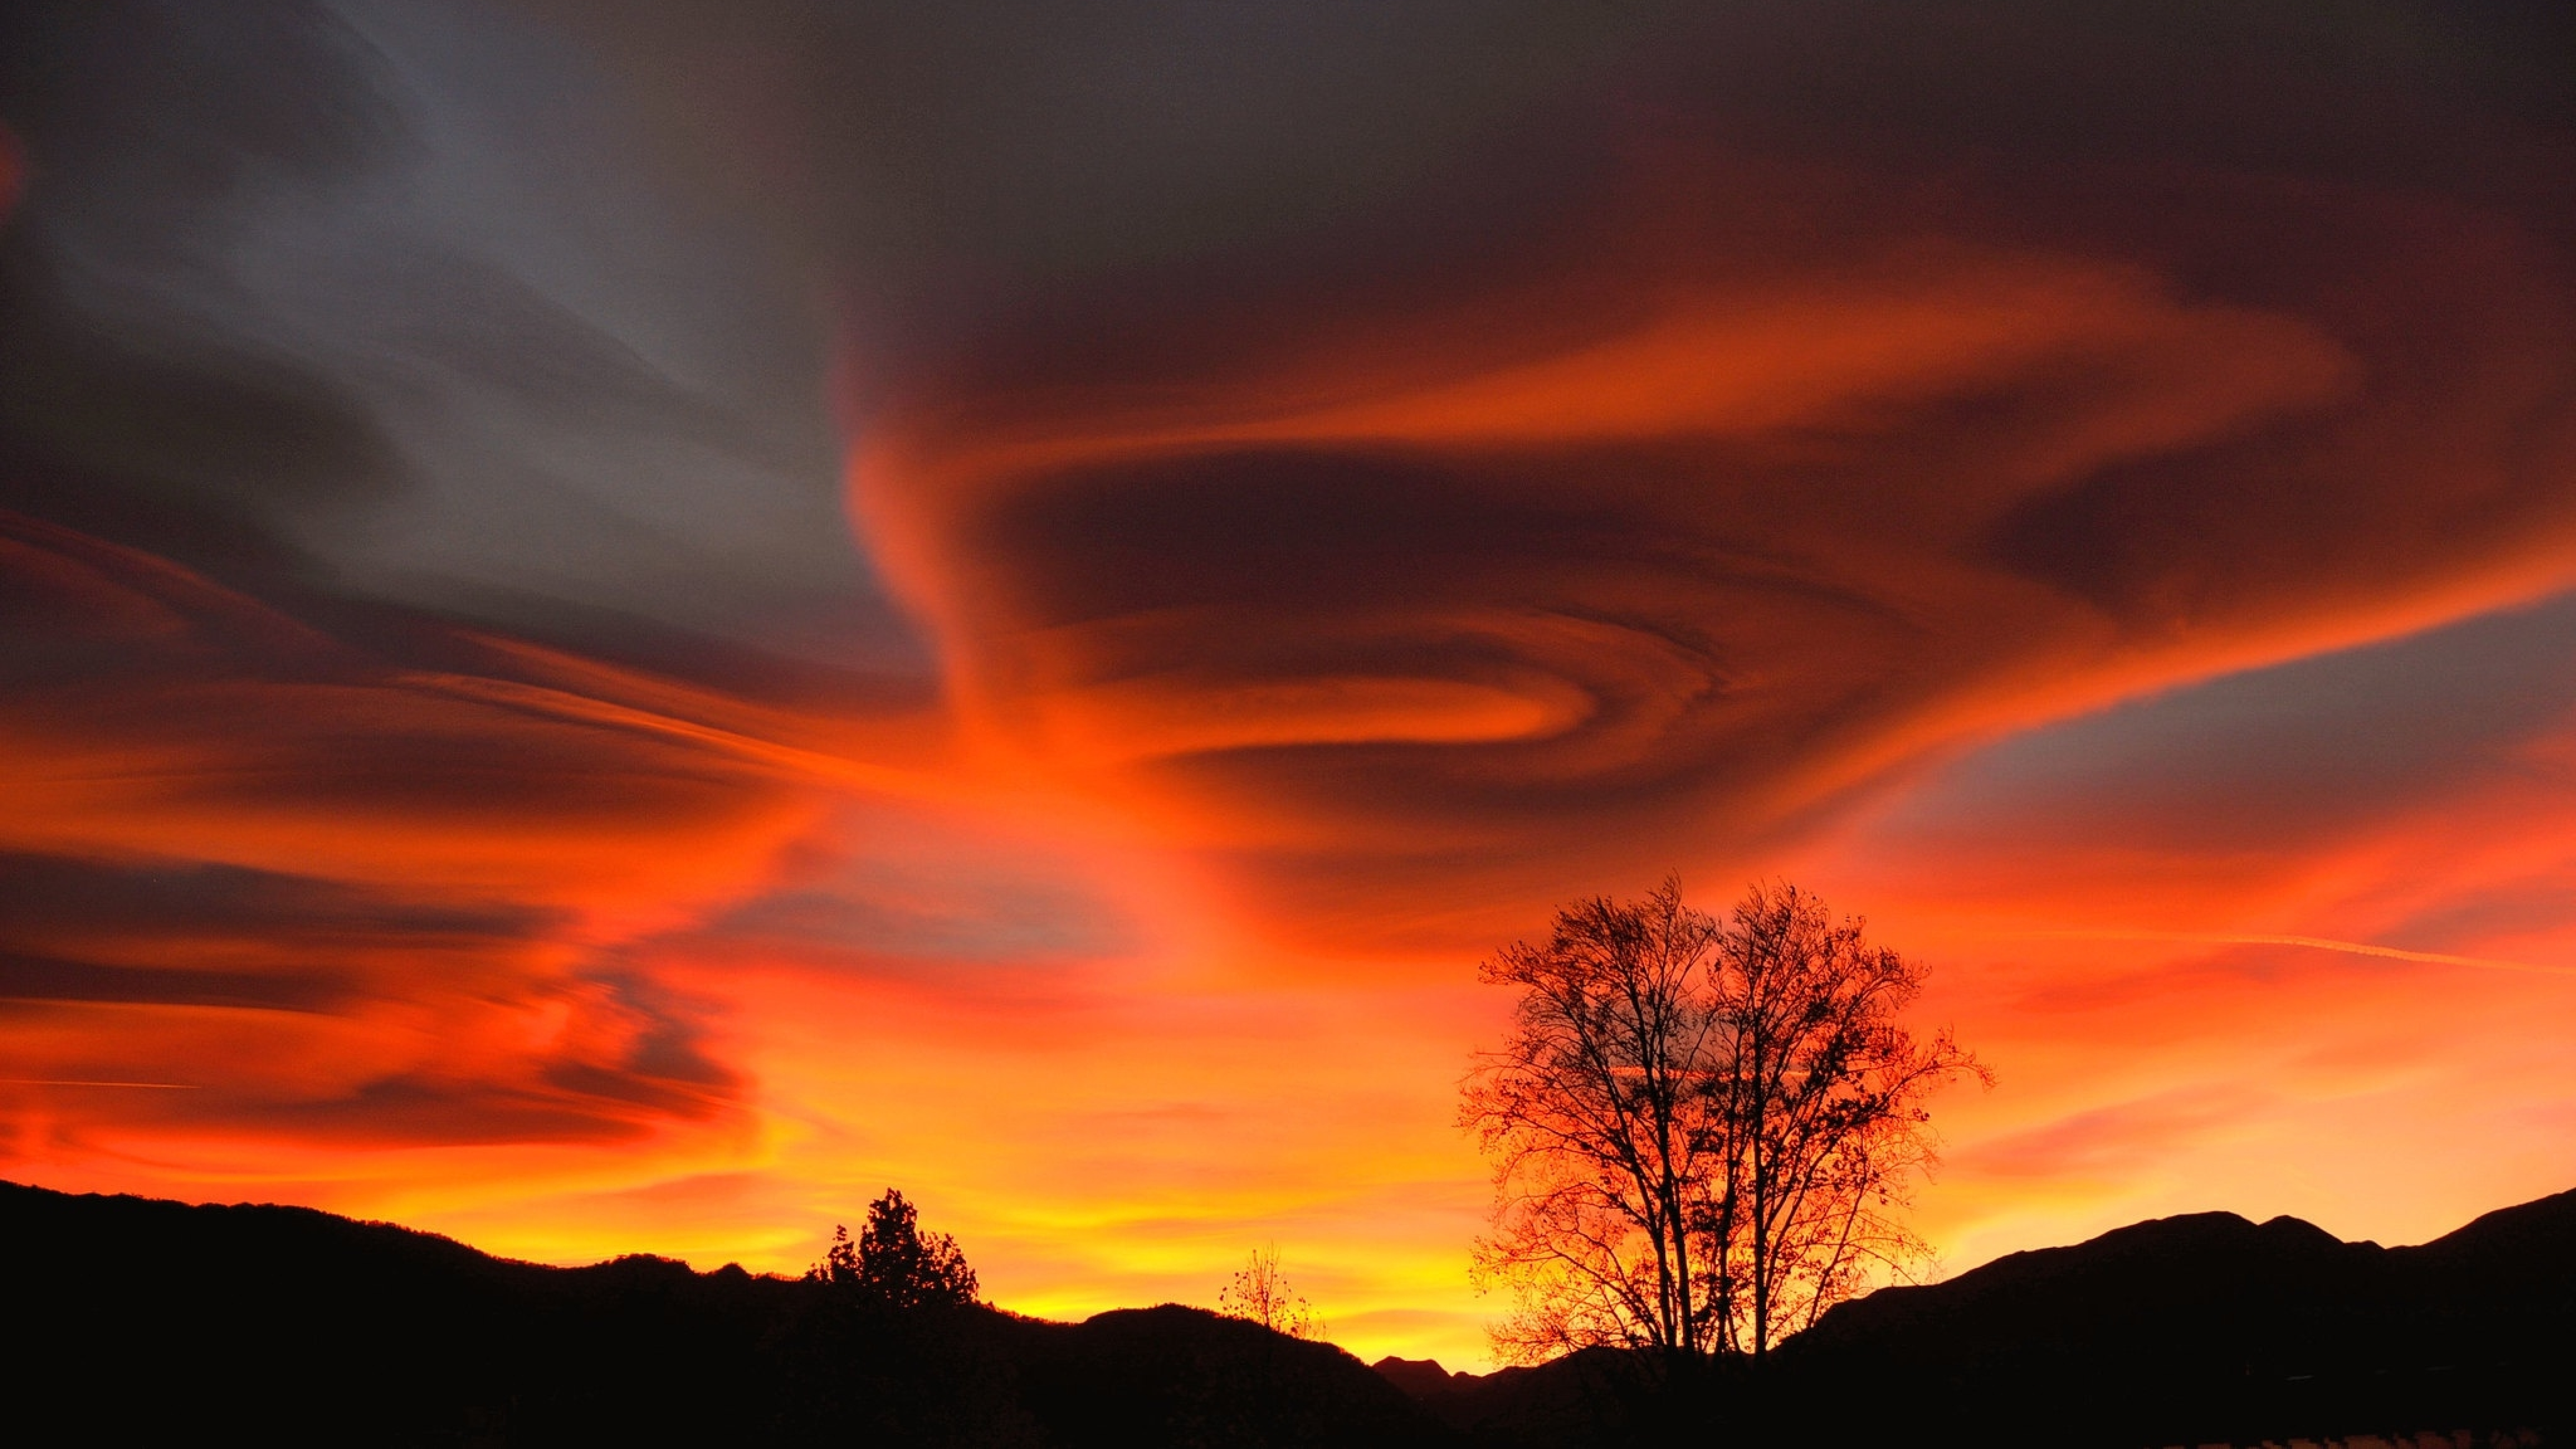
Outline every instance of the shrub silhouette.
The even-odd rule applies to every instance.
[[[1243,1319],[1296,1339],[1321,1340],[1328,1330],[1325,1324],[1314,1316],[1310,1303],[1290,1286],[1281,1270],[1276,1246],[1252,1250],[1246,1267],[1234,1274],[1230,1284],[1219,1292],[1218,1311],[1225,1316]]]
[[[979,1281],[950,1234],[922,1235],[916,1209],[895,1188],[869,1205],[861,1236],[853,1240],[845,1225],[835,1225],[834,1238],[824,1260],[807,1275],[870,1303],[899,1309],[970,1305],[977,1301]]]

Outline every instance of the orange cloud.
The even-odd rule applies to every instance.
[[[757,532],[829,513],[676,469],[519,539],[522,499],[455,485],[451,565],[509,529],[516,581],[560,554],[586,587],[434,618],[382,551],[383,403],[207,351],[177,373],[14,271],[18,378],[118,380],[158,449],[60,428],[1,463],[0,588],[0,1159],[48,1184],[317,1201],[556,1259],[648,1248],[792,1270],[859,1201],[902,1185],[1013,1307],[1056,1314],[1212,1293],[1251,1243],[1278,1242],[1299,1285],[1360,1351],[1482,1355],[1463,1259],[1487,1186],[1451,1115],[1456,1075],[1503,1014],[1470,966],[1568,896],[1683,873],[1709,905],[1753,871],[1787,871],[1933,963],[1938,1015],[2002,1070],[2000,1090],[1943,1102],[1951,1165],[1923,1212],[1955,1264],[2169,1210],[2303,1211],[2344,1233],[2420,1237],[2492,1204],[2560,1187],[2576,1088],[2557,1037],[2576,960],[2576,696],[2557,596],[2576,581],[2576,327],[2563,116],[2485,73],[2500,51],[2305,44],[2306,30],[2161,37],[2174,19],[2035,6],[1993,34],[1950,17],[1735,9],[1541,65],[1414,34],[1411,64],[1477,117],[1424,141],[1367,85],[1301,130],[1194,114],[1135,66],[1066,80],[1043,44],[950,94],[938,68],[983,47],[967,6],[851,40],[796,6],[634,21],[655,110],[797,260],[791,293],[839,296],[853,536],[930,638],[937,677],[872,683],[672,633],[681,621],[785,619],[864,572],[846,550]],[[658,424],[685,391],[553,296],[471,273],[536,361],[385,345],[388,375],[528,366],[516,405]],[[579,450],[591,431],[530,427],[465,449]],[[320,143],[292,184],[322,192],[366,157]],[[731,421],[696,417],[672,435],[741,462]],[[153,134],[266,123],[216,105]],[[991,98],[1055,97],[1026,133]],[[100,216],[162,216],[101,182]],[[58,133],[112,161],[123,131]],[[711,594],[657,614],[664,578]]]
[[[1856,791],[1975,743],[2168,685],[2400,632],[2536,596],[2570,578],[2576,524],[2555,481],[2576,465],[2563,436],[2524,428],[2570,380],[2559,339],[2572,303],[2537,238],[2495,215],[2414,195],[2166,170],[2115,173],[2136,194],[2046,240],[2012,240],[2014,196],[1955,195],[1853,218],[1836,203],[1868,177],[1709,163],[1732,187],[1720,213],[1650,172],[1611,221],[1650,219],[1497,267],[1424,275],[1421,293],[1391,307],[1385,285],[1155,312],[1147,290],[1115,343],[1017,336],[878,416],[854,472],[854,504],[901,592],[939,639],[962,724],[996,757],[1076,778],[1236,862],[1235,879],[1291,935],[1309,929],[1329,895],[1392,888],[1381,916],[1409,917],[1425,888],[1522,901],[1536,881],[1630,877],[1672,857],[1739,861]],[[2199,225],[2217,213],[2263,216],[2267,244],[2299,260],[2223,285],[2237,235]]]

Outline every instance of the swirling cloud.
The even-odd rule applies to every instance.
[[[2576,316],[2549,195],[2466,198],[2398,179],[2246,172],[2194,155],[2055,158],[2046,167],[1960,169],[1927,188],[1857,157],[1784,163],[1717,141],[1606,156],[1598,222],[1501,260],[1434,257],[1340,288],[1303,276],[1231,298],[1133,280],[1002,334],[920,397],[891,403],[856,471],[856,499],[894,581],[941,641],[959,703],[1004,746],[1165,800],[1211,843],[1347,891],[1369,879],[1408,894],[1476,871],[1632,874],[1674,854],[1736,862],[1855,789],[1966,744],[2135,693],[2531,597],[2568,577],[2576,454],[2566,342]],[[1655,119],[1682,132],[1714,123],[1687,109]]]
[[[1457,1264],[1483,1185],[1447,1107],[1464,1054],[1498,1022],[1467,964],[1575,893],[1790,869],[1938,965],[1936,1001],[2005,1070],[2005,1091],[1946,1107],[1954,1169],[1926,1220],[1963,1257],[2214,1201],[2391,1234],[2552,1187],[2572,1084],[2547,1048],[2570,959],[2565,592],[2576,576],[2576,121],[2564,7],[2371,2],[2320,9],[2049,4],[1050,6],[282,3],[218,25],[183,4],[19,6],[1,27],[1,136],[0,543],[0,1164],[62,1184],[298,1196],[562,1258],[649,1245],[796,1267],[828,1217],[897,1180],[953,1224],[1009,1303],[1058,1313],[1207,1292],[1247,1240],[1313,1242],[1322,1307],[1369,1349],[1480,1353]],[[2394,1141],[2443,1166],[2406,1191],[2334,1189]]]

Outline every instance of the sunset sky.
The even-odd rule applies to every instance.
[[[1916,1214],[1950,1271],[2160,1213],[2222,1208],[2401,1243],[2576,1182],[2576,21],[2564,4],[1433,0],[835,3],[831,0],[35,0],[0,24],[0,1176],[67,1190],[312,1204],[556,1263],[638,1251],[795,1272],[888,1184],[959,1241],[999,1305],[1058,1318],[1167,1300],[1204,1304],[1261,1244],[1352,1351],[1489,1363],[1466,1261],[1491,1197],[1456,1088],[1509,1009],[1475,964],[1581,894],[1639,894],[1674,870],[1703,907],[1787,877],[1931,968],[1917,1024],[1953,1026],[1998,1078],[1938,1099],[1945,1163]]]

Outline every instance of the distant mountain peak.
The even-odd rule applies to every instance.
[[[1456,1377],[1474,1377],[1469,1375],[1454,1375],[1434,1359],[1412,1360],[1390,1355],[1369,1366],[1377,1373],[1406,1392],[1418,1398],[1449,1385]]]

